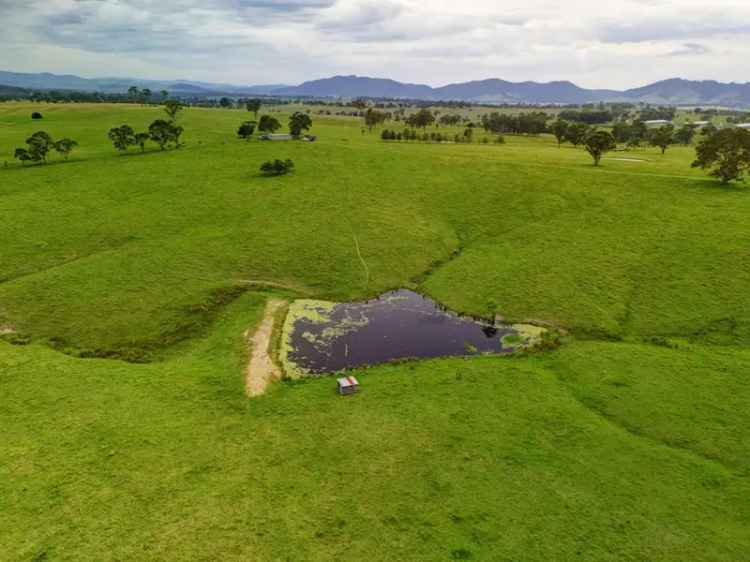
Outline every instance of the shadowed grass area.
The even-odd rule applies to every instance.
[[[160,114],[158,109],[121,105],[45,106],[43,123],[30,121],[33,104],[1,104],[0,109],[0,162],[38,128],[81,143],[67,164],[0,168],[0,331],[16,330],[0,337],[0,560],[565,560],[742,561],[750,550],[749,454],[750,374],[750,230],[750,190],[723,187],[690,168],[691,148],[637,151],[642,163],[606,160],[595,170],[584,151],[558,147],[552,138],[507,137],[506,145],[446,145],[382,142],[353,119],[315,118],[315,143],[264,143],[233,138],[244,111],[188,109],[181,118],[187,144],[179,150],[118,156],[105,138],[108,128],[128,123],[140,130]],[[245,331],[259,321],[266,300],[282,287],[287,297],[356,301],[400,286],[420,290],[458,311],[486,317],[499,313],[508,321],[545,320],[572,332],[559,351],[522,357],[458,359],[382,366],[358,373],[364,392],[351,399],[338,398],[331,378],[274,385],[264,398],[244,399]],[[297,173],[283,178],[258,178],[260,162],[291,157]]]

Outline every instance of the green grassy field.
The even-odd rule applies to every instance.
[[[187,145],[178,150],[119,156],[105,138],[108,128],[126,123],[142,130],[161,111],[131,105],[0,105],[0,177],[0,329],[15,331],[0,338],[0,560],[671,560],[746,560],[750,555],[750,265],[750,189],[722,185],[691,169],[692,148],[617,153],[595,168],[585,151],[558,147],[552,138],[507,137],[505,145],[384,143],[353,119],[315,117],[316,143],[265,143],[236,140],[234,131],[247,114],[237,111],[188,109],[181,117]],[[359,373],[364,391],[353,399],[338,399],[330,378],[276,384],[263,398],[248,400],[243,395],[244,331],[259,322],[266,299],[274,294],[352,301],[398,287],[414,288],[463,313],[552,322],[571,333],[558,351],[524,357],[456,359],[381,366]],[[11,162],[13,149],[39,128],[81,143],[70,162],[23,168]],[[258,165],[271,158],[293,158],[298,171],[282,179],[259,177]],[[284,294],[261,288],[264,282],[290,287]],[[45,113],[43,122],[28,119],[33,108]]]

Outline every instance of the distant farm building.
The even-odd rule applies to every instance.
[[[648,120],[644,122],[647,127],[660,127],[668,125],[672,124],[671,123],[671,122],[667,120]]]
[[[750,129],[750,123],[745,123],[741,124],[738,124],[737,127],[743,129]]]
[[[281,141],[292,140],[292,135],[288,134],[265,134],[260,136],[260,140],[273,141]]]
[[[700,128],[708,125],[712,122],[708,121],[695,121],[691,123],[689,124],[697,128]]]
[[[295,139],[291,134],[264,134],[259,137],[260,140],[269,141],[287,141]],[[299,140],[310,142],[314,142],[318,138],[313,135],[303,135]]]

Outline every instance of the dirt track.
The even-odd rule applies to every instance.
[[[246,394],[250,397],[262,395],[270,381],[281,379],[281,370],[274,362],[269,352],[269,347],[273,330],[275,315],[281,307],[286,305],[287,301],[272,299],[267,302],[263,318],[255,332],[248,340],[251,354],[246,371]]]

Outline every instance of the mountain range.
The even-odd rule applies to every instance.
[[[360,97],[406,99],[432,101],[463,101],[492,104],[505,103],[532,104],[577,104],[597,102],[643,102],[655,104],[688,105],[714,105],[738,107],[750,107],[750,83],[723,83],[715,81],[694,81],[678,78],[668,79],[638,88],[623,90],[582,88],[568,81],[540,82],[513,82],[497,79],[491,79],[452,84],[440,87],[400,82],[388,79],[354,76],[338,76],[305,82],[297,86],[275,85],[246,86],[185,80],[175,81],[145,80],[129,78],[83,78],[73,75],[58,75],[46,73],[31,74],[0,71],[0,85],[37,89],[63,89],[112,93],[123,92],[133,85],[155,91],[168,90],[172,95],[213,96],[271,95],[275,96],[329,98],[355,98]]]

